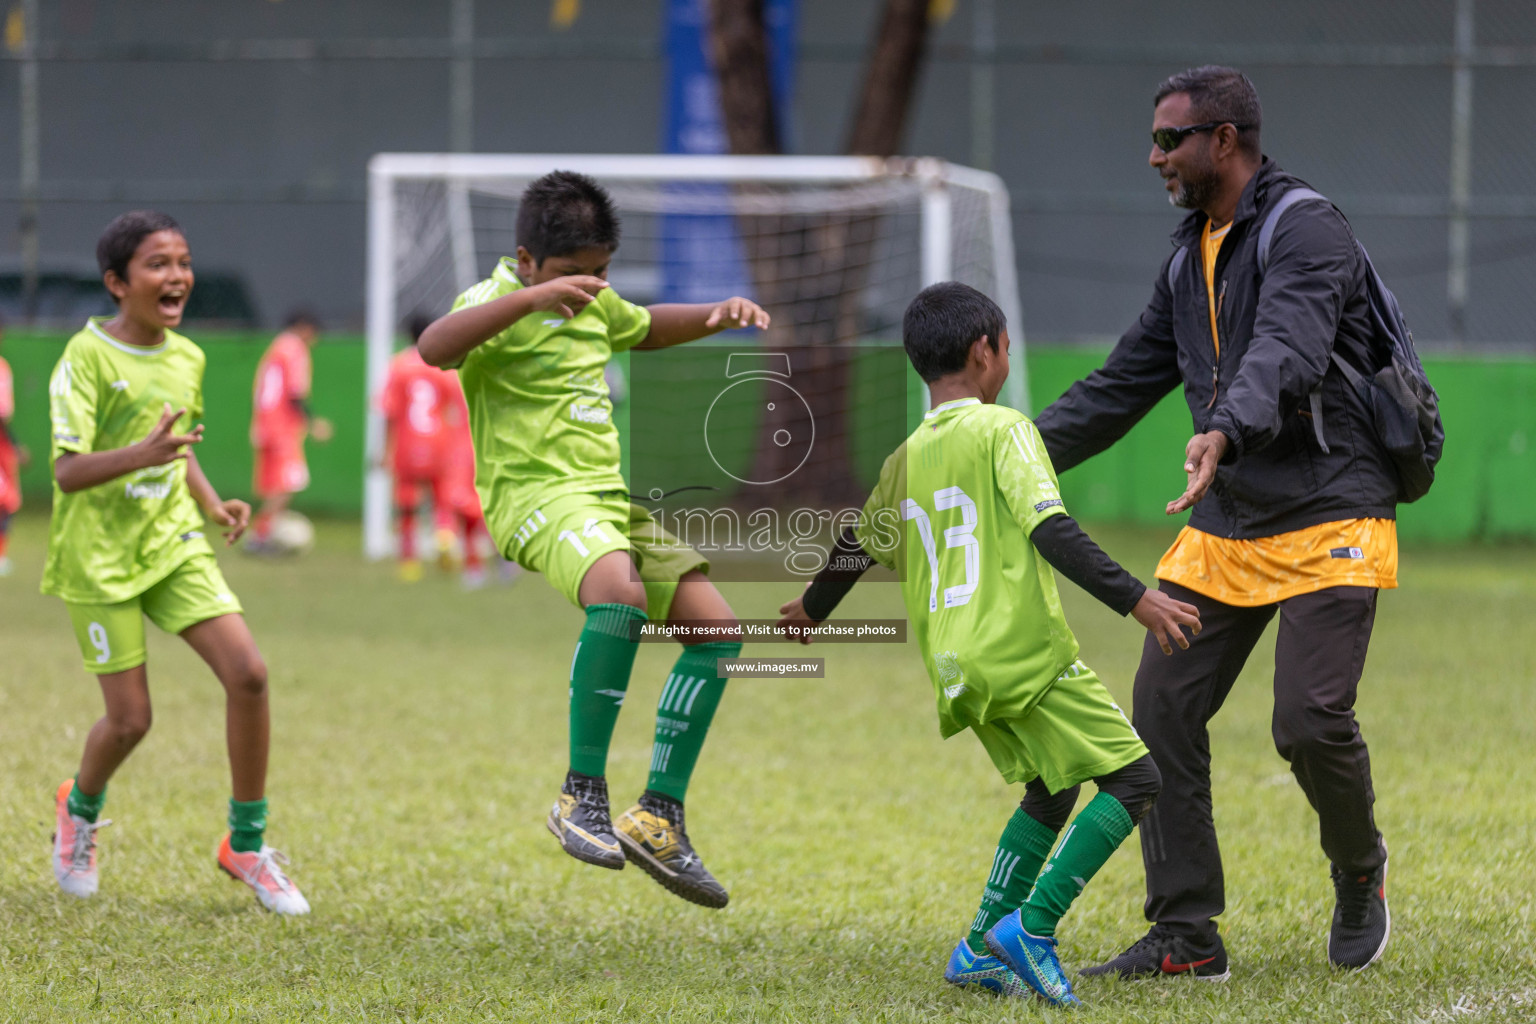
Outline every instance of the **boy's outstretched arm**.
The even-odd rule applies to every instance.
[[[233,545],[247,529],[251,516],[251,509],[248,503],[239,499],[221,499],[201,468],[195,453],[188,451],[187,482],[189,491],[207,517],[223,529],[227,544]]]
[[[204,428],[200,423],[184,435],[172,433],[173,425],[186,411],[185,407],[174,412],[167,403],[159,422],[143,440],[121,448],[94,452],[66,452],[59,454],[54,463],[54,476],[62,492],[71,493],[100,485],[132,472],[189,458],[191,446],[201,441]]]
[[[1189,644],[1181,627],[1188,626],[1193,634],[1199,634],[1200,624],[1198,609],[1157,590],[1149,589],[1105,553],[1068,514],[1056,514],[1043,519],[1029,537],[1043,558],[1056,570],[1120,615],[1130,614],[1154,636],[1165,654],[1173,653],[1170,641],[1187,650]]]
[[[418,351],[425,362],[438,368],[458,366],[469,352],[531,313],[539,311],[556,312],[567,318],[575,316],[609,284],[601,278],[583,275],[572,275],[553,279],[537,285],[527,286],[490,301],[451,312],[430,324],[418,340]]]
[[[718,303],[688,304],[666,303],[647,307],[652,319],[649,333],[636,349],[660,349],[695,340],[728,329],[751,327],[767,329],[771,319],[766,311],[753,301],[740,297],[733,297]]]
[[[848,526],[828,554],[827,563],[807,587],[804,593],[780,607],[781,618],[777,624],[781,631],[793,631],[802,645],[812,643],[811,629],[828,618],[836,606],[874,561],[864,550],[857,539],[852,528]]]

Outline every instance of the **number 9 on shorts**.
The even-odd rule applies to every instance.
[[[86,670],[96,674],[116,673],[143,664],[146,659],[146,647],[144,621],[140,603],[137,599],[113,605],[67,604]]]

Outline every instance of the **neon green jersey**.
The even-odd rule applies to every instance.
[[[186,461],[138,470],[94,487],[66,494],[55,483],[49,545],[41,590],[72,602],[96,604],[120,603],[143,593],[193,555],[213,552],[203,533],[204,519],[186,485]],[[185,338],[167,330],[163,343],[153,348],[134,347],[109,336],[100,325],[106,317],[94,318],[69,340],[50,380],[51,464],[61,454],[105,451],[125,447],[144,439],[158,423],[166,404],[189,411],[172,429],[184,434],[203,413],[202,381],[206,358],[202,350]]]
[[[534,312],[466,354],[460,368],[476,457],[476,484],[492,536],[504,553],[534,511],[551,498],[563,494],[626,490],[621,471],[621,449],[604,372],[611,355],[631,348],[648,336],[650,311],[626,301],[609,287],[570,320],[549,312]],[[524,287],[515,274],[515,261],[504,257],[490,277],[458,296],[453,311],[489,302]]]
[[[901,575],[905,606],[936,693],[941,730],[946,737],[980,722],[1024,716],[1078,654],[1078,645],[1064,618],[1052,570],[1031,544],[1028,536],[1047,516],[1064,513],[1056,477],[1034,424],[1018,411],[970,398],[946,403],[929,412],[920,426],[886,462],[861,516],[856,535],[867,553]]]

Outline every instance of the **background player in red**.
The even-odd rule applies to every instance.
[[[26,449],[15,442],[11,432],[10,424],[14,413],[14,392],[12,372],[6,360],[0,356],[0,576],[8,576],[12,570],[7,551],[9,520],[21,506],[21,488],[18,469],[27,459]],[[471,488],[473,483],[472,455],[471,451]],[[0,339],[3,339],[3,323],[0,323]]]
[[[397,354],[392,361],[380,401],[386,424],[386,463],[394,474],[401,578],[408,581],[420,580],[422,571],[416,550],[417,514],[424,492],[432,495],[440,559],[445,568],[452,566],[452,549],[462,526],[465,586],[473,588],[484,584],[484,571],[476,544],[477,534],[483,533],[483,514],[474,486],[474,458],[464,398],[455,373],[434,368],[423,362],[413,342],[432,320],[418,315],[407,322],[413,345]]]
[[[261,502],[246,550],[253,553],[271,553],[271,529],[276,516],[286,509],[293,495],[307,488],[310,479],[303,448],[306,435],[324,443],[333,433],[329,420],[313,416],[309,408],[312,374],[311,350],[319,338],[319,323],[313,315],[298,311],[287,318],[284,327],[261,358],[255,378],[251,440],[255,453],[254,489]]]
[[[469,415],[461,384],[456,371],[442,371],[451,393],[452,402],[447,411],[444,464],[445,499],[462,530],[463,566],[462,582],[466,589],[477,589],[485,584],[486,574],[479,550],[480,538],[489,544],[490,539],[485,527],[483,510],[475,484],[475,457],[469,422]],[[502,559],[504,580],[510,581],[517,575],[517,565]]]
[[[386,424],[385,462],[395,476],[394,499],[399,537],[400,577],[408,582],[421,579],[421,566],[416,552],[417,530],[416,516],[424,491],[432,493],[440,544],[447,555],[452,541],[450,510],[445,498],[447,440],[448,430],[444,416],[454,400],[443,372],[427,365],[419,356],[414,341],[424,323],[414,316],[408,325],[413,344],[394,356],[379,400]]]

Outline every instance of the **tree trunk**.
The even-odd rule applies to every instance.
[[[738,221],[762,304],[776,317],[766,347],[791,357],[791,383],[815,408],[815,448],[803,467],[795,468],[796,445],[776,445],[772,439],[781,430],[798,439],[811,429],[797,403],[775,403],[760,432],[750,478],[774,481],[771,505],[857,506],[864,494],[852,471],[847,401],[858,329],[858,305],[867,282],[867,267],[880,226],[878,216],[856,212],[816,215],[738,215]],[[775,154],[782,151],[771,81],[762,0],[711,0],[711,48],[731,152],[739,154]],[[900,144],[927,38],[927,0],[887,0],[867,67],[862,95],[849,140],[850,153],[892,156]],[[761,505],[763,494],[752,493],[748,500]]]
[[[849,134],[847,150],[851,155],[895,156],[901,144],[908,115],[925,52],[929,31],[929,0],[887,0],[868,61],[861,98]]]
[[[710,0],[710,37],[711,55],[719,88],[722,111],[731,153],[745,155],[780,154],[782,150],[771,80],[767,36],[763,13],[763,0]]]

